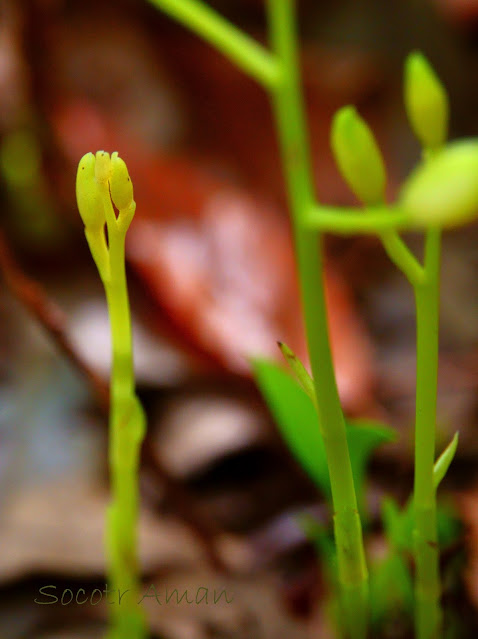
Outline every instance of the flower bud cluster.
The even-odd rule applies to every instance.
[[[86,228],[91,231],[102,229],[106,221],[105,206],[105,195],[110,199],[118,210],[120,219],[123,211],[130,213],[134,205],[133,192],[133,186],[126,165],[116,151],[110,156],[106,151],[97,151],[96,156],[91,153],[84,155],[80,161],[78,168],[76,186],[76,194],[79,211]]]
[[[472,220],[478,213],[478,140],[466,140],[453,143],[445,146],[448,130],[449,105],[446,91],[432,68],[422,54],[414,52],[409,56],[405,65],[404,84],[405,106],[410,124],[424,151],[424,159],[406,181],[399,196],[398,207],[408,215],[411,227],[422,228],[458,226]],[[334,117],[331,133],[331,145],[337,165],[345,181],[361,202],[368,207],[383,204],[385,197],[386,175],[382,156],[372,131],[352,106],[341,108]]]

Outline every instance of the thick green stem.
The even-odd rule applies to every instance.
[[[294,5],[293,0],[268,0],[268,7],[271,43],[282,69],[279,82],[273,94],[273,106],[278,130],[291,210],[309,351],[317,401],[319,421],[327,456],[335,514],[334,518],[340,582],[346,619],[346,632],[350,637],[361,639],[366,636],[368,587],[362,533],[346,436],[345,422],[338,394],[329,341],[323,275],[323,250],[321,237],[305,227],[305,219],[314,202],[313,184],[300,85]]]
[[[441,232],[437,230],[429,230],[426,236],[424,265],[426,276],[425,283],[415,287],[415,294],[417,314],[417,377],[416,400],[415,461],[414,503],[415,522],[416,602],[415,627],[417,639],[438,639],[441,633],[440,585],[439,568],[439,550],[437,541],[436,496],[433,474],[435,450],[439,320],[439,295]]]
[[[108,571],[109,586],[118,602],[119,593],[126,593],[119,604],[111,606],[112,622],[109,639],[141,639],[146,636],[146,627],[143,613],[138,605],[139,595],[139,566],[137,550],[138,500],[138,479],[140,450],[145,428],[144,412],[135,393],[130,312],[125,271],[125,258],[124,253],[125,233],[117,231],[113,223],[108,226],[109,244],[109,277],[104,280],[109,313],[112,341],[112,368],[110,390],[111,404],[109,434],[109,458],[112,498],[108,511],[106,537],[109,566]]]

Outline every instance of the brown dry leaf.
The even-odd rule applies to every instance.
[[[103,575],[105,571],[104,546],[104,529],[105,513],[108,497],[97,488],[87,486],[80,480],[68,479],[25,488],[5,504],[0,523],[0,544],[3,550],[0,556],[0,582],[40,573],[64,575],[92,576]],[[139,532],[141,562],[144,570],[151,571],[165,566],[184,565],[201,561],[202,552],[198,543],[184,526],[170,518],[157,519],[150,512],[142,511]]]
[[[295,338],[300,331],[300,315],[298,311],[293,258],[286,226],[269,211],[260,208],[255,202],[232,191],[213,193],[199,215],[176,215],[173,219],[161,220],[140,216],[129,233],[128,254],[130,260],[148,284],[154,296],[172,320],[178,323],[186,334],[226,368],[243,374],[249,370],[248,356],[261,354],[275,357],[277,349],[276,343],[286,332],[300,355],[304,357],[304,344],[298,344]]]

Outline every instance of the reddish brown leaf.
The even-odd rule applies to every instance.
[[[161,308],[192,342],[226,369],[242,374],[250,374],[248,358],[259,355],[281,359],[275,341],[284,339],[302,360],[307,360],[291,239],[287,222],[275,211],[239,191],[218,186],[205,201],[199,215],[183,213],[180,208],[174,217],[138,216],[130,230],[128,240],[128,258],[144,279]],[[348,289],[338,273],[329,264],[326,277],[332,339],[339,388],[345,405],[350,411],[358,411],[368,402],[371,385],[370,347],[362,326],[355,313]],[[150,211],[151,206],[142,209]]]

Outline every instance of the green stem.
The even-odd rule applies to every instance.
[[[314,204],[307,212],[305,219],[305,225],[312,230],[319,230],[323,232],[330,232],[336,234],[350,235],[361,234],[379,234],[383,232],[394,231],[411,226],[408,215],[395,207],[381,206],[363,210],[347,207],[336,207]]]
[[[436,493],[434,483],[435,440],[437,387],[439,319],[439,295],[441,232],[437,230],[429,230],[426,235],[424,264],[426,279],[424,283],[415,287],[415,294],[417,314],[417,377],[416,400],[414,510],[415,520],[416,604],[415,621],[417,639],[438,639],[441,633],[439,554],[437,535],[436,506]]]
[[[319,423],[326,451],[333,496],[335,532],[339,569],[339,577],[346,620],[345,627],[347,634],[355,639],[366,637],[367,619],[368,581],[361,527],[347,442],[345,422],[339,399],[331,354],[327,321],[323,274],[323,255],[322,238],[305,227],[305,219],[314,202],[313,184],[300,85],[294,6],[293,0],[268,0],[268,8],[271,44],[282,66],[281,81],[273,94],[273,105],[280,142],[291,210],[307,337],[318,407]]]
[[[124,234],[120,234],[113,229],[109,228],[110,277],[105,282],[105,289],[107,297],[112,337],[112,369],[111,384],[112,400],[116,396],[130,396],[134,394],[134,373],[132,355],[132,335],[130,313],[125,268],[125,239]]]
[[[405,275],[410,282],[414,287],[419,286],[425,282],[425,270],[401,238],[396,231],[387,231],[380,235],[381,241],[390,259]]]
[[[277,84],[279,71],[277,62],[266,49],[229,22],[215,11],[199,0],[149,0],[152,4],[161,9],[213,45],[240,68],[266,88],[271,88]]]
[[[108,277],[103,280],[109,312],[112,341],[112,368],[110,390],[109,462],[111,482],[112,498],[108,511],[106,536],[109,566],[108,571],[109,586],[115,593],[128,591],[119,605],[111,606],[112,620],[109,639],[141,639],[146,636],[146,626],[143,614],[138,605],[139,595],[139,571],[137,534],[139,502],[138,477],[141,445],[145,429],[145,419],[141,405],[135,393],[131,323],[125,268],[125,233],[116,229],[116,221],[109,220],[108,227],[109,253],[109,266]]]
[[[334,520],[341,590],[345,614],[345,633],[353,639],[363,639],[366,635],[368,611],[368,579],[362,535],[346,434],[345,422],[338,394],[329,341],[323,274],[323,250],[321,234],[308,226],[308,214],[314,210],[321,212],[315,201],[299,74],[299,65],[295,28],[294,0],[268,0],[270,35],[274,53],[268,53],[198,0],[149,0],[218,48],[221,52],[254,77],[270,91],[280,142],[292,218],[308,345],[318,406],[319,424],[323,437],[327,455],[335,513]]]

